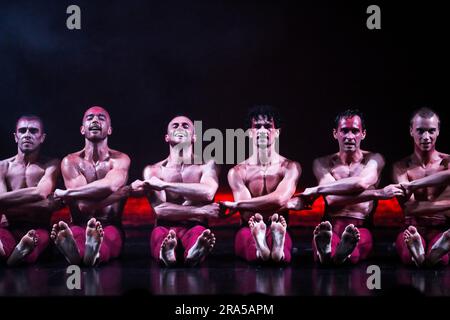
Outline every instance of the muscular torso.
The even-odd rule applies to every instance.
[[[78,224],[86,224],[91,217],[95,217],[97,219],[104,225],[121,225],[121,220],[124,207],[126,200],[124,199],[114,203],[105,207],[96,210],[88,214],[80,212],[76,203],[69,203],[69,206],[73,223]],[[99,161],[95,164],[84,159],[83,152],[80,152],[70,155],[71,165],[75,167],[85,178],[88,184],[101,179],[105,177],[108,172],[113,168],[113,161],[120,156],[119,152],[111,150],[110,153],[110,157],[103,161]]]
[[[37,163],[34,163],[27,166],[24,164],[15,161],[15,157],[2,161],[6,171],[5,178],[5,184],[8,191],[13,191],[25,188],[36,187],[44,175],[46,168],[50,165],[51,159],[45,158],[40,159]],[[47,226],[49,225],[52,212],[49,208],[37,210],[33,210],[33,212],[12,208],[9,213],[8,209],[4,212],[9,224],[11,227],[18,226]]]
[[[409,157],[403,160],[403,164],[406,169],[407,177],[409,181],[412,181],[426,177],[433,174],[444,170],[448,170],[448,167],[450,156],[445,154],[440,154],[440,159],[429,163],[425,167],[413,161],[412,157]],[[414,193],[414,199],[409,201],[427,201],[450,200],[450,186],[439,186],[437,187],[430,187],[418,189]],[[447,217],[450,217],[450,211],[441,211],[430,215],[422,214],[418,217],[412,217],[407,214],[406,220],[416,220],[415,224],[421,225],[422,224],[426,225],[431,224],[436,225],[445,224]]]
[[[273,164],[266,166],[251,164],[247,162],[238,165],[237,167],[242,178],[248,190],[250,191],[252,198],[262,196],[274,192],[285,175],[286,169],[291,160],[281,158],[279,163]],[[241,213],[241,218],[245,223],[254,213],[245,211]],[[258,212],[265,218],[267,218],[274,213],[273,211],[263,212]],[[286,219],[288,218],[287,211],[277,212],[283,215]]]
[[[337,154],[331,155],[325,158],[326,163],[328,163],[330,174],[337,180],[339,180],[350,177],[359,176],[364,169],[371,154],[365,151],[360,162],[351,163],[350,165],[342,164]],[[349,218],[364,219],[371,213],[374,208],[374,201],[368,201],[344,206],[336,207],[326,206],[326,213],[332,218],[344,217]],[[370,189],[374,189],[375,185],[369,188]]]
[[[200,183],[205,165],[192,164],[188,165],[171,165],[165,160],[152,166],[153,175],[166,182],[183,183]],[[180,205],[199,206],[205,205],[207,203],[198,202],[194,202],[186,199],[181,195],[173,193],[169,191],[155,191],[157,199],[156,203],[150,196],[149,201],[153,206],[163,202],[167,202]],[[206,219],[201,220],[196,221],[206,223]],[[160,218],[159,223],[160,224],[164,223]]]

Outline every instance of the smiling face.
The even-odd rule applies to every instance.
[[[112,133],[111,122],[109,114],[104,108],[95,106],[88,109],[85,113],[83,117],[83,121],[82,125],[80,129],[81,134],[87,139],[94,142],[103,140]]]
[[[167,129],[167,133],[165,136],[165,141],[172,145],[176,145],[180,143],[194,143],[196,139],[193,122],[189,118],[182,116],[178,116],[173,118],[168,125]]]
[[[43,127],[42,123],[39,119],[35,118],[23,117],[18,120],[14,134],[15,140],[18,146],[19,150],[25,154],[31,153],[39,149],[42,143],[44,142],[46,135],[43,131]]]
[[[251,122],[250,136],[256,144],[258,148],[265,148],[269,147],[273,145],[277,137],[279,137],[280,130],[275,127],[275,123],[273,118],[269,118],[266,116],[260,115],[256,118],[252,118]]]
[[[439,120],[435,114],[431,117],[427,118],[417,115],[411,120],[410,133],[411,137],[414,139],[415,147],[424,152],[434,151],[435,147],[437,138],[439,135]]]
[[[355,115],[350,117],[343,117],[339,120],[338,127],[333,130],[333,137],[337,140],[339,144],[339,148],[341,152],[354,152],[360,149],[360,145],[361,141],[365,138],[366,134],[366,130],[362,126],[362,122],[359,116]]]

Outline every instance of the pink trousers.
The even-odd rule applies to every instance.
[[[160,260],[160,251],[162,243],[164,239],[168,234],[170,230],[174,230],[176,234],[176,238],[181,241],[181,244],[184,250],[184,258],[186,258],[188,252],[195,244],[197,239],[202,233],[206,228],[200,225],[189,228],[183,227],[168,227],[158,226],[154,228],[151,234],[150,241],[150,248],[152,257],[158,261]]]
[[[0,240],[3,246],[3,249],[5,253],[0,259],[7,260],[20,240],[28,231],[18,230],[9,230],[4,228],[0,228]],[[46,249],[49,244],[49,232],[44,229],[35,229],[38,240],[37,244],[33,251],[24,258],[24,262],[28,264],[34,263],[38,259],[42,252]]]
[[[252,235],[249,227],[242,227],[237,233],[235,239],[235,254],[240,257],[249,262],[254,262],[258,260],[256,254],[257,250],[255,241]],[[286,232],[284,246],[284,262],[291,262],[292,240],[288,232]],[[269,249],[272,249],[273,243],[272,235],[269,228],[267,228],[266,233],[266,241]]]

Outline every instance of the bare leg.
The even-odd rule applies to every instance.
[[[317,250],[317,254],[321,263],[323,264],[331,262],[331,253],[332,227],[330,222],[326,221],[321,223],[314,229],[313,236],[314,240]]]
[[[425,260],[425,253],[423,245],[421,239],[421,237],[417,230],[414,226],[409,226],[404,232],[404,240],[409,250],[413,260],[417,266],[421,266]]]
[[[266,226],[261,215],[257,213],[249,219],[248,223],[253,237],[255,242],[257,251],[256,256],[266,262],[270,257],[270,250],[267,245],[266,240]]]
[[[51,233],[50,237],[54,242],[56,246],[64,256],[70,264],[79,264],[81,260],[79,250],[73,237],[73,234],[68,225],[65,222],[61,221],[57,224],[54,224]]]
[[[427,264],[431,265],[432,266],[436,264],[440,261],[442,257],[450,251],[450,230],[447,230],[447,231],[443,233],[441,237],[436,241],[432,247],[432,248],[427,257]]]
[[[342,264],[351,254],[357,245],[360,239],[359,231],[353,224],[349,224],[345,229],[341,236],[341,240],[339,243],[334,256],[333,259],[336,264]]]
[[[271,223],[270,227],[272,235],[273,243],[272,249],[271,256],[273,260],[278,262],[284,259],[284,247],[285,239],[287,224],[284,218],[276,213],[270,217]]]
[[[176,234],[174,230],[170,230],[168,234],[161,244],[160,253],[160,260],[164,262],[165,265],[169,267],[175,265],[176,261],[175,249],[177,245]]]
[[[215,236],[209,229],[205,229],[202,233],[197,239],[195,244],[190,248],[186,257],[185,262],[187,265],[194,266],[201,262],[205,256],[211,252],[215,244]]]
[[[20,263],[27,255],[33,251],[37,244],[38,240],[35,230],[31,230],[26,233],[17,245],[6,263],[10,266],[14,266]]]
[[[91,218],[88,222],[86,228],[86,236],[85,249],[83,261],[86,266],[94,266],[99,256],[100,249],[103,239],[104,234],[103,229],[101,223],[94,218]]]

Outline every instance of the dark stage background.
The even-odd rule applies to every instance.
[[[445,152],[450,152],[448,133],[448,17],[439,2],[403,2],[291,1],[59,1],[0,1],[0,157],[5,158],[13,155],[16,149],[12,135],[16,118],[23,113],[38,113],[45,119],[48,135],[44,152],[61,158],[68,153],[81,149],[84,141],[79,133],[82,114],[89,105],[102,105],[110,111],[114,130],[109,146],[130,154],[132,161],[130,180],[138,179],[144,166],[165,158],[168,150],[163,139],[167,122],[176,114],[185,114],[196,120],[203,120],[203,128],[242,128],[247,108],[254,104],[272,104],[282,112],[285,121],[281,141],[282,154],[301,163],[304,171],[300,186],[315,184],[311,168],[313,158],[337,151],[337,145],[331,135],[335,112],[350,107],[357,107],[366,114],[368,134],[363,146],[367,149],[380,152],[388,159],[382,183],[389,183],[390,164],[412,152],[412,144],[408,131],[409,113],[418,106],[430,106],[440,113],[443,126],[438,147]],[[66,28],[66,7],[74,3],[81,7],[82,30],[72,32]],[[382,30],[366,29],[366,7],[377,3],[381,8]],[[222,184],[226,186],[226,175],[229,165],[222,169]]]

